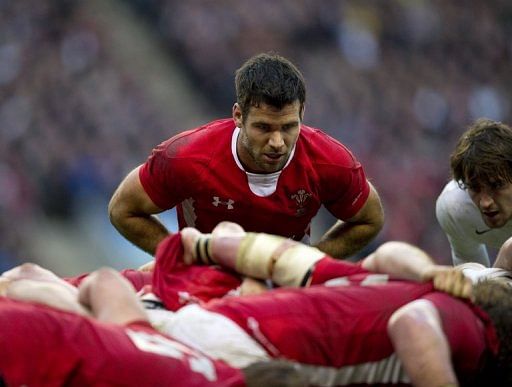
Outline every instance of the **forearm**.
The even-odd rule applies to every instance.
[[[139,179],[139,166],[128,174],[114,193],[108,205],[108,213],[111,222],[118,231],[127,239],[134,244],[150,254],[154,255],[158,245],[169,233],[165,227],[158,219],[156,215],[164,210],[156,205],[145,191]]]
[[[119,232],[128,240],[149,254],[154,255],[158,244],[169,235],[169,231],[167,229],[158,219],[155,215],[128,215],[117,219],[112,219],[112,223]]]
[[[471,294],[471,280],[464,275],[462,271],[457,270],[450,266],[444,266],[435,264],[431,257],[421,249],[404,242],[387,242],[381,246],[373,253],[362,261],[362,267],[373,272],[387,274],[396,278],[404,279],[421,282],[432,280],[435,289],[442,291],[457,297],[468,298]]]
[[[199,262],[205,264],[215,263],[234,270],[241,274],[259,279],[270,279],[275,283],[281,286],[300,286],[307,272],[320,259],[326,255],[317,249],[282,237],[272,235],[252,233],[245,234],[226,232],[216,228],[211,235],[200,234],[196,229],[186,228],[181,231],[181,236],[184,247],[184,254],[183,258],[186,263]]]
[[[399,278],[417,281],[422,281],[426,272],[435,266],[433,259],[426,253],[422,250],[414,246],[404,242],[387,242],[380,246],[377,250],[364,260],[362,264],[364,268],[374,272],[387,274]]]
[[[381,229],[380,225],[374,224],[362,224],[338,221],[331,229],[326,232],[315,246],[320,250],[331,256],[331,257],[343,259],[353,255],[360,251],[373,240]]]

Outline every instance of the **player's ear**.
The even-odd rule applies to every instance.
[[[234,120],[237,127],[241,128],[243,123],[242,110],[238,103],[236,103],[233,105],[232,112],[232,116]]]

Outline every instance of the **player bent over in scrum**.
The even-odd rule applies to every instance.
[[[160,334],[151,327],[146,313],[128,281],[112,269],[101,269],[93,273],[81,284],[79,289],[67,287],[65,282],[34,265],[26,265],[18,270],[12,271],[2,281],[2,293],[28,299],[31,293],[37,302],[50,301],[52,308],[38,303],[21,301],[0,297],[0,376],[7,385],[66,385],[73,386],[96,385],[149,386],[272,386],[306,386],[305,379],[289,364],[274,363],[257,364],[244,370],[234,369],[199,352],[170,337]]]
[[[440,385],[461,382],[465,384],[483,375],[496,377],[497,381],[510,380],[510,344],[509,331],[512,321],[508,315],[511,305],[512,290],[507,283],[483,282],[473,287],[460,271],[434,265],[428,255],[419,249],[404,243],[394,242],[385,244],[359,264],[334,261],[311,248],[280,238],[258,234],[211,237],[199,234],[194,230],[182,230],[186,260],[212,260],[258,278],[271,278],[280,285],[325,284],[304,289],[281,289],[248,298],[228,298],[207,303],[202,309],[228,317],[265,348],[270,357],[283,356],[311,366],[306,367],[312,380],[319,385],[354,383],[391,383],[412,381],[416,385]],[[463,297],[471,297],[471,303],[435,291],[430,284],[416,284],[392,279],[381,285],[388,278],[371,273],[384,273],[413,280],[433,280],[435,287]],[[198,316],[189,307],[179,312],[175,323],[177,332],[185,326],[179,322],[180,315]],[[300,261],[311,261],[300,267]],[[493,275],[507,274],[502,271]],[[185,324],[191,320],[184,318]]]
[[[508,331],[511,325],[507,319],[510,288],[497,284],[481,284],[471,291],[471,284],[460,272],[435,266],[424,252],[409,245],[393,242],[384,245],[359,265],[319,257],[311,250],[314,265],[285,277],[292,285],[306,281],[313,285],[307,289],[285,288],[249,297],[232,297],[206,303],[202,307],[188,306],[180,310],[167,328],[183,342],[200,349],[214,358],[223,359],[222,349],[227,347],[225,341],[218,345],[199,341],[208,334],[211,324],[190,324],[205,316],[220,324],[226,337],[226,321],[231,322],[229,330],[244,335],[262,350],[261,359],[286,358],[302,364],[301,369],[313,385],[344,385],[354,383],[407,384],[434,386],[473,380],[492,366],[508,372]],[[268,276],[281,283],[279,272],[286,261],[279,260],[302,246],[294,245],[283,239],[272,248],[262,254],[257,245],[269,246],[261,235],[215,235],[211,238],[191,231],[181,231],[185,247],[185,260],[203,259],[205,250],[212,260],[234,262],[236,266],[260,271],[259,278]],[[402,271],[408,279],[433,278],[437,287],[450,290],[459,295],[474,295],[474,304],[435,291],[430,283],[422,284],[391,280],[381,284],[388,277],[372,274],[389,270],[390,275]],[[231,342],[227,358],[237,351],[236,342]],[[419,327],[425,340],[419,340],[413,336]],[[187,335],[186,329],[192,329],[195,336]],[[482,312],[473,305],[477,304],[487,312]],[[237,356],[243,359],[243,347]],[[307,256],[307,249],[300,254]],[[157,260],[156,273],[160,270]],[[211,338],[219,338],[218,332]]]

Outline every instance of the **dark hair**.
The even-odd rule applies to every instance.
[[[487,280],[474,285],[473,292],[474,299],[473,303],[485,311],[491,320],[496,331],[499,343],[499,349],[497,357],[488,356],[485,369],[482,374],[483,378],[486,382],[486,385],[499,386],[512,386],[512,287],[508,284],[492,280]]]
[[[481,188],[482,185],[491,187],[507,182],[512,182],[512,129],[503,123],[486,119],[479,119],[472,124],[468,129],[460,138],[450,158],[452,175],[462,188]]]
[[[252,106],[259,106],[259,104],[264,103],[279,109],[298,100],[300,104],[301,110],[305,102],[306,93],[305,90],[305,82],[303,76],[296,66],[287,59],[276,54],[268,54],[264,53],[255,56],[246,61],[235,73],[235,83],[237,102],[241,109],[243,121]]]
[[[247,387],[305,387],[309,386],[308,378],[301,370],[300,366],[298,364],[282,360],[271,360],[269,361],[263,361],[254,363],[249,366],[242,369]]]

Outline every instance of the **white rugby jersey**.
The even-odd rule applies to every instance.
[[[460,188],[456,182],[451,180],[444,188],[437,200],[436,205],[436,215],[439,223],[446,234],[450,244],[452,257],[454,265],[458,265],[467,262],[477,262],[489,267],[490,265],[490,260],[487,247],[499,249],[506,240],[512,236],[512,223],[510,220],[504,227],[492,229],[485,224],[477,207],[472,201],[467,191]]]

